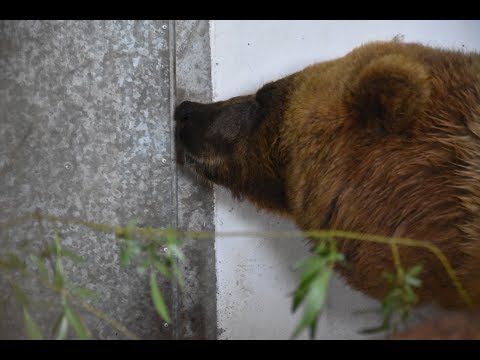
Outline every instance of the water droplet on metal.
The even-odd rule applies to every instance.
[[[165,30],[167,29],[167,25],[165,23],[163,26],[162,24],[162,29]]]
[[[164,158],[162,158],[161,162],[164,164],[168,163],[166,162],[168,161]]]
[[[69,163],[66,163],[64,166],[67,171],[70,171],[72,167],[73,166]]]

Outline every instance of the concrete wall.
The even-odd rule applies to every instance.
[[[480,21],[212,21],[211,27],[213,99],[220,100],[254,91],[265,82],[279,78],[313,63],[341,56],[362,43],[372,40],[390,40],[397,35],[401,35],[405,41],[417,41],[438,46],[480,50]],[[304,243],[287,239],[272,239],[252,238],[234,239],[217,237],[215,246],[216,252],[218,288],[217,303],[220,338],[239,339],[253,339],[257,338],[284,339],[290,336],[301,314],[291,315],[289,295],[296,285],[296,276],[289,268],[294,262],[307,254]],[[374,315],[352,316],[353,311],[375,307],[377,303],[350,289],[338,277],[333,282],[327,307],[318,325],[318,339],[358,339],[366,337],[357,333],[360,328],[377,324],[378,320]],[[294,225],[283,220],[260,212],[247,203],[234,201],[224,189],[215,188],[215,225],[217,231],[257,231],[277,229],[294,229]]]

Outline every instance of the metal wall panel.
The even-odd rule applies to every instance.
[[[177,172],[173,149],[172,114],[176,99],[175,89],[182,89],[186,95],[196,94],[200,100],[209,100],[211,95],[208,21],[1,21],[0,27],[0,222],[37,210],[58,216],[78,218],[99,223],[124,224],[137,216],[141,225],[162,228],[172,226],[212,229],[213,201],[211,189],[201,187],[186,175]],[[65,261],[65,271],[69,281],[92,290],[99,296],[91,303],[140,337],[146,339],[183,338],[215,338],[215,273],[212,241],[199,244],[191,241],[185,246],[187,286],[183,291],[167,282],[159,283],[173,315],[172,324],[165,325],[154,311],[149,294],[148,274],[139,275],[134,268],[119,267],[119,250],[115,236],[87,230],[77,225],[59,227],[63,244],[76,251],[88,260],[83,265]],[[44,240],[53,236],[53,228],[46,226],[42,234],[39,224],[32,222],[3,233],[0,238],[2,251],[10,249],[25,238],[32,249],[41,248]],[[0,338],[24,338],[21,309],[7,297],[8,291],[2,290],[0,297],[2,304]],[[105,322],[88,314],[82,314],[94,338],[115,339],[125,337]],[[46,305],[36,315],[45,331],[56,313]],[[58,301],[56,297],[40,291],[30,284],[26,289],[36,298]],[[0,288],[7,289],[6,277],[0,272]]]

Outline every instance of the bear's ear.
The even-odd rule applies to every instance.
[[[402,55],[387,55],[373,60],[364,67],[358,74],[354,74],[351,83],[347,85],[346,104],[353,117],[353,121],[365,128],[375,131],[381,131],[389,133],[401,133],[408,129],[422,113],[425,103],[429,100],[430,94],[429,78],[424,66]]]
[[[288,93],[289,86],[291,82],[289,76],[266,84],[258,90],[255,96],[255,100],[257,107],[257,119],[259,123],[268,116],[274,114],[281,115],[285,109]]]

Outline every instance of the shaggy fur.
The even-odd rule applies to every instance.
[[[255,94],[212,104],[182,103],[176,110],[177,144],[182,152],[180,156],[194,171],[207,179],[230,189],[235,196],[247,198],[260,208],[286,216],[295,221],[302,230],[321,229],[337,229],[390,236],[397,236],[429,241],[438,246],[446,255],[476,304],[480,303],[480,55],[432,48],[420,45],[395,42],[376,42],[361,46],[342,58],[317,64],[284,78],[266,85]],[[351,266],[338,268],[351,286],[373,297],[382,298],[388,291],[381,272],[394,270],[389,246],[339,239],[339,243]],[[420,263],[424,266],[419,294],[422,301],[435,301],[444,306],[461,306],[462,302],[437,258],[427,251],[409,247],[400,247],[401,261],[405,267]]]

